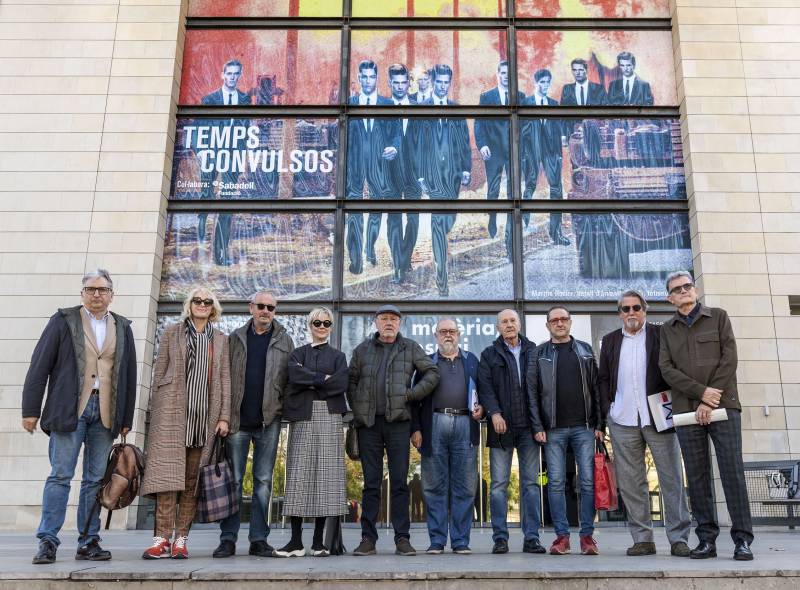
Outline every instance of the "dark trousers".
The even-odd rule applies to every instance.
[[[369,428],[365,426],[358,429],[358,439],[364,482],[362,497],[362,507],[361,524],[363,537],[376,542],[378,538],[376,526],[379,510],[381,484],[383,477],[383,457],[385,448],[387,457],[391,495],[391,519],[394,530],[395,541],[402,537],[409,538],[410,521],[409,516],[409,492],[407,482],[409,463],[410,421],[387,422],[383,416],[376,416],[375,424]]]
[[[752,544],[753,538],[751,516],[743,466],[741,434],[741,411],[728,409],[728,420],[712,423],[706,426],[693,425],[676,428],[686,471],[691,509],[697,523],[696,534],[699,540],[714,543],[719,533],[719,527],[715,515],[709,443],[709,435],[713,442],[726,502],[732,524],[730,533],[734,542],[742,540]]]
[[[447,258],[448,246],[448,236],[454,225],[456,220],[456,213],[450,213],[444,214],[438,213],[431,213],[431,231],[433,255],[436,269],[436,284],[439,290],[439,294],[443,296],[448,294]]]
[[[363,272],[363,261],[362,257],[363,239],[363,225],[364,227],[363,213],[360,212],[356,213],[348,213],[346,220],[346,236],[345,241],[350,262],[349,269],[352,274],[359,274]]]
[[[531,199],[535,190],[541,165],[549,185],[549,199],[554,200],[563,200],[563,193],[561,176],[562,166],[562,153],[549,153],[544,151],[534,150],[534,158],[525,174],[525,188],[523,194],[523,199]],[[556,240],[561,234],[562,213],[550,213],[549,234],[552,240]],[[524,213],[523,217],[527,225],[528,214]]]
[[[509,166],[509,156],[506,150],[500,148],[500,146],[495,146],[497,150],[491,149],[492,155],[490,159],[484,162],[485,166],[487,181],[487,200],[495,200],[499,199],[500,190],[503,170],[506,170],[506,198],[511,199],[512,195],[511,180]],[[512,214],[507,214],[505,230],[505,238],[506,250],[510,260],[512,257],[512,250],[513,246],[512,237]],[[489,213],[489,222],[490,234],[494,235],[494,231],[496,231],[496,213]]]
[[[217,220],[214,228],[213,241],[213,259],[216,265],[230,265],[231,261],[228,248],[230,237],[230,233],[232,222],[232,215],[228,213],[218,213]],[[206,225],[208,213],[200,213],[198,216],[198,240],[201,245],[205,240]]]

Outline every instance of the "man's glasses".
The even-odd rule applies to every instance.
[[[436,332],[444,336],[454,336],[458,334],[458,330],[456,329],[440,329]]]
[[[636,305],[628,306],[621,306],[620,305],[619,310],[624,313],[630,313],[631,311],[638,312],[642,311],[643,307],[639,304],[634,304]]]
[[[106,295],[110,294],[113,290],[108,287],[84,287],[83,290],[86,294],[91,295]]]
[[[254,303],[255,307],[259,310],[264,310],[265,308],[269,311],[272,312],[276,309],[276,305],[260,303]]]
[[[313,327],[319,328],[324,326],[326,328],[330,328],[333,324],[333,322],[329,320],[322,320],[316,319],[318,320],[313,320],[311,323]]]
[[[695,287],[694,283],[690,282],[673,287],[670,291],[670,294],[673,295],[682,292],[687,292]]]
[[[214,302],[213,299],[208,298],[204,299],[197,297],[191,299],[191,303],[197,306],[201,306],[208,307],[212,306]]]
[[[572,319],[569,317],[555,317],[557,318],[552,318],[546,321],[551,324],[563,323],[567,323]]]

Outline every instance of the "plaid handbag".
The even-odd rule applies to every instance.
[[[203,523],[217,522],[239,511],[239,506],[232,469],[227,457],[225,438],[216,436],[211,456],[211,463],[201,468],[199,478],[199,496],[195,521]]]

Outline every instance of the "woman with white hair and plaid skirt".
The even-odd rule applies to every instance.
[[[315,525],[311,553],[315,556],[326,556],[331,553],[323,543],[323,534],[326,517],[343,515],[347,512],[345,485],[344,449],[342,416],[347,410],[345,395],[348,382],[348,369],[345,355],[329,345],[328,341],[333,324],[333,313],[324,306],[312,310],[307,319],[313,343],[295,349],[289,361],[288,382],[283,405],[283,418],[290,422],[286,469],[286,487],[284,514],[291,517],[292,535],[288,544],[274,552],[277,557],[303,556],[306,552],[302,542],[302,523],[304,517],[315,517]]]

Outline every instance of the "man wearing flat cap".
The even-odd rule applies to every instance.
[[[410,543],[409,493],[407,485],[411,412],[408,403],[423,399],[432,392],[439,382],[439,370],[417,342],[403,337],[400,333],[401,312],[395,305],[382,305],[376,311],[374,321],[377,331],[356,347],[350,360],[347,399],[352,410],[354,423],[358,430],[358,441],[364,480],[362,499],[362,540],[353,555],[373,555],[378,537],[376,526],[379,508],[381,483],[383,478],[383,453],[387,454],[391,495],[391,516],[397,555],[413,556],[417,553]]]

